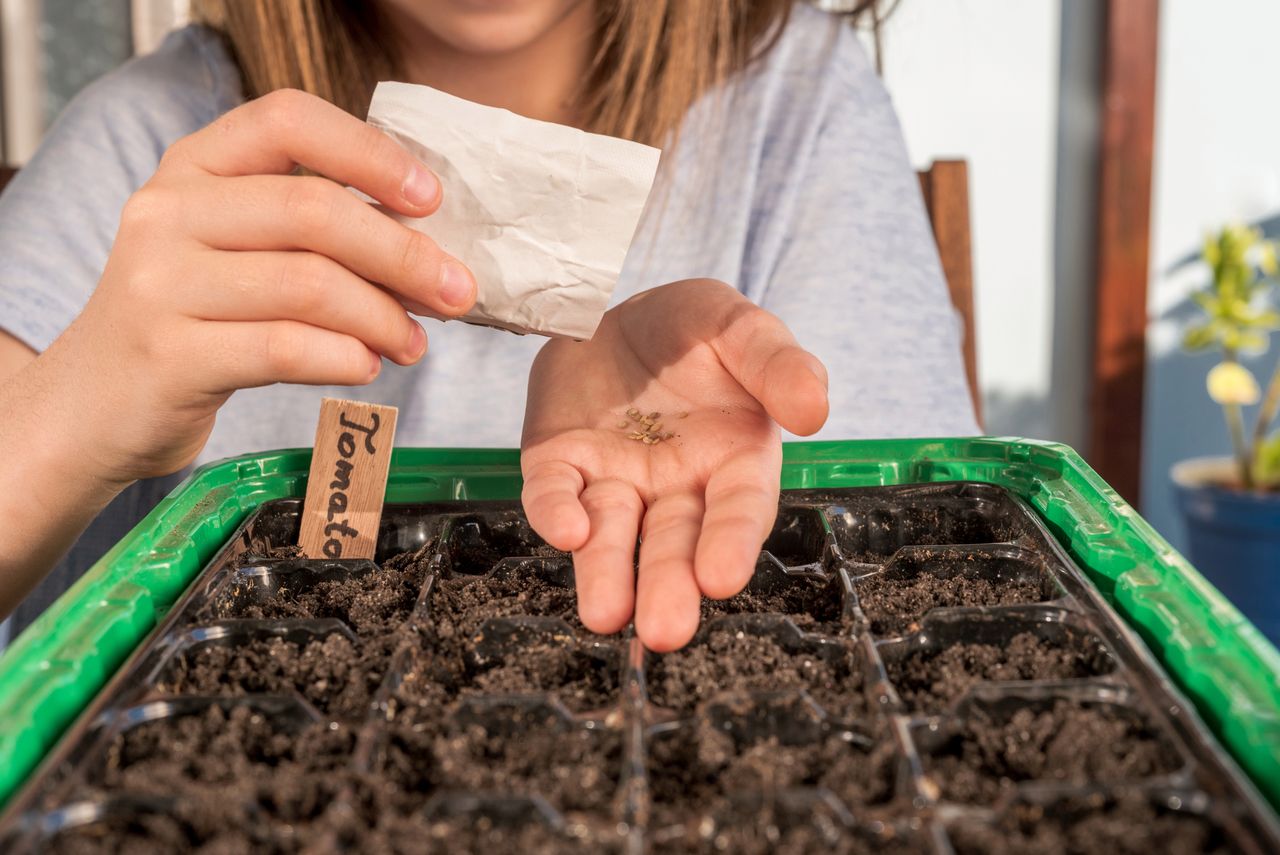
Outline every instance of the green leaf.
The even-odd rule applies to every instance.
[[[1269,487],[1280,487],[1280,431],[1277,431],[1257,447],[1254,465],[1255,480],[1259,485]]]
[[[1257,327],[1271,330],[1280,329],[1280,311],[1272,309],[1266,309],[1258,312],[1255,316],[1253,323]]]
[[[1189,350],[1195,351],[1207,349],[1215,344],[1216,338],[1210,324],[1203,324],[1188,329],[1184,335],[1183,346]]]
[[[1207,264],[1212,268],[1216,268],[1221,259],[1221,254],[1219,245],[1220,237],[1211,233],[1206,235],[1202,247],[1202,257]]]
[[[1212,313],[1216,311],[1218,305],[1218,301],[1215,295],[1208,291],[1197,291],[1191,295],[1194,302],[1207,312]]]
[[[1268,347],[1269,338],[1266,334],[1252,330],[1245,329],[1238,334],[1238,341],[1237,350],[1254,354],[1260,354],[1265,352]]]
[[[1276,244],[1263,239],[1260,230],[1240,224],[1231,224],[1205,236],[1202,254],[1212,273],[1210,281],[1190,296],[1204,315],[1184,333],[1183,346],[1193,351],[1219,347],[1229,359],[1242,352],[1261,353],[1267,350],[1271,331],[1280,329],[1280,312],[1274,308],[1271,274],[1280,272]]]
[[[1258,265],[1263,274],[1269,277],[1275,276],[1277,272],[1277,257],[1276,244],[1271,241],[1264,241],[1260,247]]]

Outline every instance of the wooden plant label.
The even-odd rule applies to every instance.
[[[299,545],[307,558],[374,558],[398,413],[397,408],[354,401],[323,398],[302,517]]]

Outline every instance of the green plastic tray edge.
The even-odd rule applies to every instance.
[[[956,480],[979,480],[1008,488],[1038,510],[1061,543],[1141,637],[1273,806],[1280,807],[1280,653],[1072,450],[1059,444],[1012,437],[788,443],[784,447],[784,489],[865,486]],[[265,501],[304,494],[311,449],[294,449],[228,459],[198,469],[97,563],[14,642],[0,660],[0,806],[10,796],[249,512]],[[405,449],[394,451],[386,500],[396,502],[517,498],[520,486],[518,451],[506,449]]]

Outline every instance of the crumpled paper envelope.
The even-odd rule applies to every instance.
[[[444,202],[436,214],[418,219],[394,215],[397,220],[431,237],[439,246],[468,265],[479,285],[476,305],[462,320],[517,332],[586,339],[592,336],[606,309],[654,181],[661,151],[649,146],[522,117],[508,111],[476,104],[421,85],[385,81],[376,86],[367,121],[388,133],[436,172],[444,186]]]

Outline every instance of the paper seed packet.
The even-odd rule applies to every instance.
[[[444,201],[437,213],[421,219],[390,215],[432,238],[442,249],[467,264],[479,283],[476,305],[462,320],[516,332],[590,339],[605,312],[654,181],[661,151],[649,146],[521,116],[461,99],[426,86],[384,81],[376,86],[367,121],[390,135],[436,172],[444,188]]]

